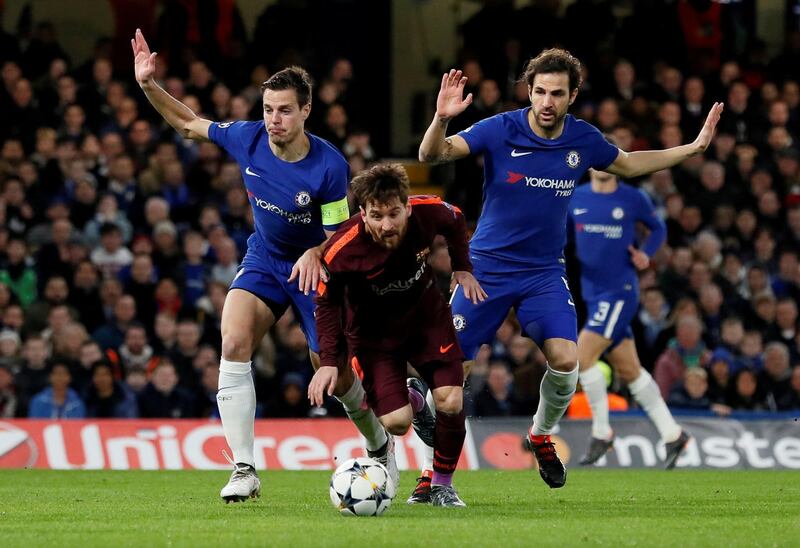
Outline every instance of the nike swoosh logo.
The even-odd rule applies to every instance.
[[[575,306],[573,301],[571,300],[573,299],[568,299],[568,304],[572,306]]]
[[[593,327],[597,327],[603,325],[601,322],[598,322],[591,320],[588,323],[587,321],[587,325]]]
[[[584,208],[583,208],[573,209],[573,214],[577,216],[577,215],[581,215],[587,212],[589,210]]]
[[[454,343],[452,343],[446,346],[440,346],[440,348],[439,350],[441,354],[443,354],[449,351],[454,345]]]
[[[380,270],[372,274],[367,275],[366,278],[368,279],[372,279],[378,276],[382,273],[383,273],[385,269],[380,269]]]
[[[247,166],[245,170],[245,172],[246,174],[260,178],[261,178],[261,176],[251,170],[249,166]]]
[[[533,153],[533,151],[523,152],[517,152],[514,148],[511,152],[511,156],[514,157],[519,157],[528,155]]]
[[[569,391],[565,393],[564,393],[557,391],[556,390],[556,394],[561,396],[563,397],[572,395],[574,392]]]

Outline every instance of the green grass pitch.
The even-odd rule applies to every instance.
[[[68,471],[0,470],[0,547],[26,546],[211,546],[219,548],[253,546],[417,546],[470,548],[476,546],[683,546],[800,546],[800,473],[771,471],[620,471],[571,469],[565,489],[549,490],[534,471],[492,471],[458,472],[455,483],[468,509],[446,509],[405,505],[405,498],[415,482],[413,473],[404,473],[399,494],[391,508],[380,518],[344,518],[332,508],[328,495],[329,472],[269,471],[261,474],[264,489],[260,500],[227,505],[216,495],[229,476],[221,472]]]

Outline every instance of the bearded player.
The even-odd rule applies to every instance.
[[[324,260],[330,279],[320,285],[317,298],[317,319],[321,365],[310,384],[308,392],[312,404],[320,404],[325,392],[331,394],[340,375],[352,375],[352,368],[362,376],[368,402],[390,434],[403,435],[408,431],[413,419],[426,405],[424,398],[406,387],[407,362],[416,369],[431,388],[436,414],[432,439],[434,451],[431,499],[434,506],[451,507],[466,506],[451,484],[466,434],[463,406],[463,356],[452,324],[450,308],[439,290],[427,261],[437,235],[443,235],[448,243],[454,274],[465,296],[475,304],[487,297],[471,273],[465,220],[460,210],[434,197],[408,197],[409,182],[404,169],[398,165],[378,165],[353,179],[352,188],[360,212],[340,227],[325,247]]]
[[[460,71],[452,70],[442,77],[434,118],[419,148],[420,161],[437,163],[452,161],[473,154],[484,154],[483,206],[476,231],[469,245],[475,276],[491,298],[475,304],[457,286],[451,302],[454,324],[469,368],[481,344],[490,342],[510,308],[514,308],[524,331],[544,351],[548,364],[540,389],[540,400],[525,442],[538,461],[540,476],[553,489],[566,483],[566,469],[557,454],[550,435],[567,408],[578,381],[576,313],[568,285],[563,254],[565,242],[568,204],[576,185],[590,167],[628,178],[667,168],[704,151],[710,143],[724,105],[715,103],[694,143],[656,151],[625,152],[608,143],[595,127],[568,114],[569,106],[575,101],[581,82],[581,63],[564,49],[548,49],[529,61],[521,78],[528,86],[531,107],[492,116],[449,138],[446,134],[449,121],[471,105],[472,95],[463,96],[466,79]]]

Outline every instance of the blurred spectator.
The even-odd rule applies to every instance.
[[[780,411],[792,409],[793,403],[793,396],[791,386],[791,378],[792,374],[789,351],[783,343],[777,342],[771,342],[764,348],[764,369],[759,376],[759,383],[765,397],[767,406],[772,411]]]
[[[28,415],[30,418],[55,419],[84,418],[86,414],[85,405],[77,393],[69,387],[71,380],[71,374],[68,365],[62,361],[56,360],[50,368],[49,373],[49,381],[50,387],[38,393],[32,398]]]
[[[654,377],[665,400],[669,399],[670,392],[675,383],[682,378],[687,369],[705,367],[711,356],[702,340],[702,324],[697,318],[689,317],[683,317],[677,321],[675,338],[669,341],[667,350],[658,358],[654,370]]]
[[[159,357],[155,355],[152,348],[148,343],[148,338],[145,326],[137,322],[133,322],[126,327],[124,342],[119,348],[118,354],[123,373],[133,369],[142,369],[149,372],[153,370],[158,362]]]
[[[6,248],[7,261],[0,269],[0,282],[10,288],[23,308],[27,308],[37,298],[37,273],[28,263],[27,254],[27,247],[23,239],[11,237],[8,242]]]
[[[87,260],[82,260],[75,267],[75,273],[72,279],[72,289],[69,296],[69,304],[76,310],[81,321],[88,331],[93,331],[105,323],[106,319],[98,286],[99,277],[97,270],[92,262]]]
[[[667,402],[670,407],[700,411],[708,410],[711,406],[711,401],[708,394],[708,375],[704,369],[700,368],[694,368],[685,370],[682,382],[679,382],[671,391]]]
[[[489,368],[485,386],[475,397],[475,416],[511,416],[519,413],[514,403],[512,385],[513,378],[506,364],[502,361],[494,361],[489,364]]]
[[[48,279],[44,287],[42,298],[38,300],[30,306],[26,312],[26,321],[24,327],[25,332],[40,332],[47,327],[47,318],[52,307],[66,304],[69,296],[69,288],[66,280],[62,277],[57,275]]]
[[[92,337],[100,345],[102,349],[112,349],[116,351],[124,341],[125,330],[136,317],[136,301],[129,295],[123,295],[115,302],[113,309],[113,315],[109,322],[102,326],[92,333]]]
[[[298,373],[291,372],[283,376],[281,383],[281,388],[278,396],[274,402],[267,407],[266,416],[272,418],[301,418],[309,416],[310,408],[309,402],[306,396],[306,384],[303,376]]]
[[[192,394],[178,385],[179,379],[174,366],[169,360],[162,360],[156,367],[148,383],[138,396],[138,405],[141,418],[186,418],[195,416],[195,402]]]
[[[732,384],[732,389],[727,400],[727,404],[732,410],[739,411],[765,411],[767,408],[762,398],[758,392],[758,387],[756,375],[752,370],[744,368],[740,370],[734,377]]]
[[[18,400],[14,384],[14,377],[10,365],[0,359],[0,418],[7,419],[14,418],[17,411]]]
[[[0,362],[5,363],[10,367],[18,367],[20,359],[20,354],[21,340],[19,336],[15,331],[9,329],[0,330]]]
[[[106,363],[101,361],[95,363],[92,368],[92,381],[85,396],[86,408],[86,416],[92,418],[135,418],[139,415],[135,395],[122,383],[114,379],[112,368]]]
[[[96,265],[103,274],[107,278],[116,276],[123,268],[131,264],[133,260],[133,256],[130,250],[123,245],[122,233],[119,227],[115,223],[106,222],[100,228],[100,245],[95,248],[90,255],[92,263]]]
[[[193,320],[187,318],[179,321],[177,325],[176,336],[176,343],[172,349],[167,355],[171,363],[175,369],[180,379],[181,386],[190,390],[196,390],[199,384],[200,378],[200,371],[196,371],[194,367],[194,360],[200,349],[200,339],[201,335],[200,326]]]
[[[48,381],[47,362],[50,356],[50,349],[44,338],[38,335],[31,335],[26,340],[23,347],[23,359],[20,369],[16,374],[14,381],[18,403],[17,413],[21,416],[27,416],[29,403],[33,396],[46,388]]]

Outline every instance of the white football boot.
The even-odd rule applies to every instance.
[[[373,458],[381,464],[387,469],[389,476],[393,482],[395,487],[395,493],[399,490],[400,473],[396,463],[395,454],[395,444],[394,437],[387,432],[387,442],[384,447],[375,451],[367,451],[369,457]]]
[[[243,502],[250,498],[256,499],[260,497],[261,489],[261,483],[255,470],[251,465],[238,463],[235,467],[228,482],[220,491],[220,495],[227,503],[234,502]]]

